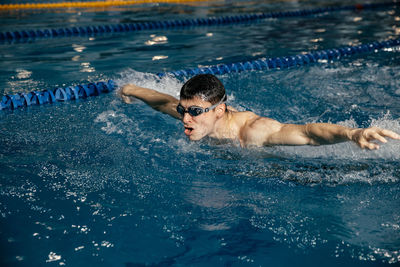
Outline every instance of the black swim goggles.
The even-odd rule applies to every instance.
[[[207,108],[200,107],[198,106],[189,106],[187,110],[179,103],[176,109],[178,113],[184,116],[185,113],[190,113],[188,114],[194,117],[199,115],[205,112],[207,112],[215,108],[220,104],[225,102],[225,98],[226,96],[224,95],[219,102]]]

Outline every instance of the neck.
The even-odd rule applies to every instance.
[[[232,113],[228,110],[224,112],[223,116],[216,121],[213,132],[209,135],[210,137],[220,139],[236,139],[238,135],[238,131],[236,126],[233,122],[232,117]]]

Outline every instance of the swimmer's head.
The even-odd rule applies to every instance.
[[[178,113],[182,115],[182,120],[185,129],[184,131],[190,140],[199,140],[206,136],[215,134],[216,130],[216,123],[224,116],[226,109],[226,104],[223,102],[226,100],[225,89],[222,83],[214,75],[208,74],[200,74],[188,80],[183,86],[180,93],[180,100],[177,109]]]
[[[209,102],[213,105],[221,101],[226,101],[225,89],[222,83],[218,78],[211,74],[200,74],[193,77],[186,82],[182,87],[180,93],[180,100],[188,100],[193,99],[197,97],[204,101]]]

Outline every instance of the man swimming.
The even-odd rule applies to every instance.
[[[218,78],[210,74],[200,74],[189,79],[181,88],[179,100],[167,94],[130,84],[123,86],[120,93],[125,103],[131,103],[130,96],[140,99],[155,109],[183,121],[184,132],[190,140],[199,140],[206,136],[218,139],[224,139],[239,140],[241,147],[254,146],[285,145],[318,145],[331,144],[348,141],[354,141],[360,148],[379,149],[379,145],[375,141],[386,143],[386,137],[400,140],[400,135],[392,131],[375,127],[363,129],[346,127],[339,125],[324,123],[311,123],[303,125],[285,124],[269,118],[259,116],[252,112],[246,111],[240,112],[225,104],[227,99],[224,86]]]

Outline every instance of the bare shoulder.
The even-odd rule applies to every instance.
[[[282,126],[282,124],[275,120],[257,115],[255,113],[246,111],[247,112],[238,112],[234,115],[238,118],[236,120],[240,125],[239,138],[242,146],[254,145],[258,146],[262,146],[265,141],[267,136],[271,135],[271,134],[280,130]]]
[[[247,121],[246,126],[249,129],[255,129],[266,128],[271,129],[271,128],[275,129],[280,128],[282,124],[279,122],[273,119],[265,117],[262,117],[254,114],[255,116]]]
[[[254,113],[249,111],[237,111],[236,109],[229,107],[228,106],[228,110],[230,115],[231,120],[237,127],[241,128],[245,127],[245,125],[251,121],[255,120],[258,116]]]
[[[266,117],[262,117],[252,112],[248,111],[237,111],[234,109],[231,110],[228,106],[228,110],[230,110],[232,114],[232,116],[235,122],[244,130],[249,130],[254,128],[265,127],[265,126],[270,127],[279,127],[282,125],[277,121]]]

